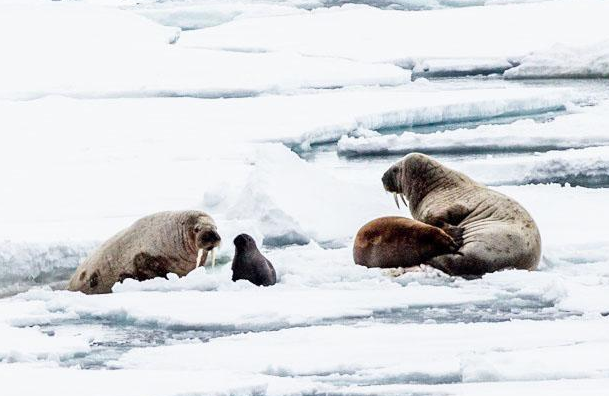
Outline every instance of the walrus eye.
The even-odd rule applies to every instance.
[[[198,233],[202,230],[201,229],[199,226],[195,226],[194,228],[194,232],[197,233]]]

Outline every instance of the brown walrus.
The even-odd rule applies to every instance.
[[[382,179],[385,190],[400,195],[407,200],[412,216],[417,220],[441,228],[451,235],[461,233],[463,238],[463,243],[457,254],[446,254],[429,259],[426,263],[449,274],[464,276],[472,275],[477,276],[486,273],[508,268],[534,270],[539,263],[541,251],[541,238],[537,227],[531,216],[519,203],[504,195],[488,188],[474,181],[462,173],[449,169],[430,157],[419,153],[413,153],[406,156],[387,170]]]
[[[180,276],[184,276],[197,267],[199,263],[205,263],[208,252],[219,245],[220,240],[214,220],[205,212],[193,211],[161,212],[140,219],[131,226],[112,237],[85,259],[77,269],[69,282],[68,290],[91,294],[110,293],[114,284],[130,277],[140,281],[157,277],[165,277],[169,273],[174,273]]]
[[[353,256],[356,264],[368,267],[392,268],[417,266],[436,256],[455,252],[459,249],[461,241],[458,236],[454,239],[441,229],[412,219],[392,216],[379,218],[371,221],[361,227],[356,236],[353,249]]]

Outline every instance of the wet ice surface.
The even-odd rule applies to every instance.
[[[505,31],[492,37],[500,46],[471,45],[470,53],[492,57],[452,59],[454,48],[443,39],[430,41],[432,58],[409,63],[425,45],[406,50],[390,43],[375,28],[364,48],[347,48],[340,37],[303,39],[299,28],[333,13],[351,30],[359,17],[384,19],[388,14],[361,5],[323,10],[343,1],[143,1],[87,0],[50,5],[42,1],[25,8],[14,0],[3,0],[15,11],[5,24],[8,53],[24,46],[63,54],[41,74],[24,61],[1,75],[0,128],[10,144],[0,144],[0,164],[5,170],[0,191],[0,383],[13,395],[63,394],[168,396],[189,394],[300,395],[377,395],[382,394],[471,395],[540,393],[605,395],[609,385],[609,300],[609,213],[604,209],[609,199],[609,83],[605,80],[504,80],[500,75],[424,80],[418,76],[466,74],[484,67],[495,73],[520,61],[504,58],[536,49]],[[543,241],[543,256],[538,272],[506,271],[471,280],[450,277],[428,268],[401,274],[354,266],[351,259],[352,237],[364,222],[382,215],[409,215],[381,191],[380,175],[413,146],[522,202],[538,223]],[[201,268],[184,277],[120,283],[109,296],[85,296],[60,290],[78,262],[102,241],[145,214],[165,209],[199,208],[213,214],[224,240],[216,269]],[[605,38],[587,35],[598,21],[569,1],[487,9],[466,7],[520,1],[399,1],[364,2],[380,9],[446,9],[439,14],[393,15],[396,19],[428,17],[428,27],[448,16],[503,18],[510,19],[524,10],[560,12],[561,7],[589,23],[573,47],[552,47],[529,55],[507,77],[539,76],[539,70],[557,73],[604,72],[604,45],[578,46]],[[250,232],[277,270],[278,284],[267,289],[229,280],[233,237],[242,232]],[[58,17],[45,35],[36,29],[14,36],[26,19],[44,25],[51,6]],[[286,36],[239,30],[239,24],[270,27],[277,23]],[[272,52],[287,37],[299,39],[285,52]],[[211,43],[199,38],[213,38],[228,51],[197,48]],[[571,36],[557,33],[556,43],[571,42]],[[534,45],[555,43],[551,33]],[[93,38],[97,41],[89,48],[79,47]]]

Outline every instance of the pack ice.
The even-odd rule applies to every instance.
[[[382,1],[270,0],[82,1],[0,0],[0,197],[0,380],[3,392],[12,396],[69,395],[367,395],[512,395],[516,394],[605,395],[609,385],[609,277],[608,188],[609,85],[606,80],[571,78],[605,76],[608,2],[600,0],[502,1]],[[410,214],[384,194],[380,177],[401,155],[415,151],[430,153],[449,166],[516,199],[534,216],[543,238],[543,257],[538,271],[503,271],[467,281],[423,266],[412,271],[386,271],[355,266],[352,261],[353,237],[361,225],[378,216]],[[115,286],[112,294],[91,296],[64,291],[65,283],[82,258],[118,231],[153,211],[200,209],[213,215],[223,240],[216,267],[200,267],[182,279],[172,275],[143,282],[128,280]],[[267,289],[231,279],[232,239],[242,231],[252,235],[277,272],[278,284]]]

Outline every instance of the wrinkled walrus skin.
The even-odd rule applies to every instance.
[[[157,277],[165,277],[170,272],[183,277],[195,268],[199,249],[203,249],[201,263],[205,263],[208,251],[219,245],[220,239],[213,218],[201,211],[179,211],[177,212],[160,212],[140,219],[131,226],[112,237],[85,259],[73,275],[68,286],[68,290],[92,294],[111,293],[114,284],[128,278],[136,279],[140,281]]]
[[[458,251],[461,241],[460,239],[455,240],[441,229],[415,220],[403,217],[391,216],[374,219],[361,227],[356,236],[353,248],[353,257],[356,264],[371,268],[375,267],[382,268],[396,268],[417,266],[436,256]]]
[[[419,153],[411,153],[388,169],[381,179],[386,191],[403,195],[408,202],[412,216],[417,220],[441,228],[451,235],[462,234],[463,244],[457,253],[438,256],[427,261],[428,264],[449,274],[463,276],[478,276],[486,273],[509,268],[534,270],[539,263],[541,252],[541,239],[537,226],[528,212],[516,201],[500,193],[490,189],[474,181],[462,173],[449,169],[430,157]]]
[[[253,238],[247,234],[240,234],[234,239],[235,253],[232,264],[232,278],[233,282],[243,279],[249,281],[258,286],[270,286],[276,284],[276,272],[273,266],[267,258],[259,251]]]

